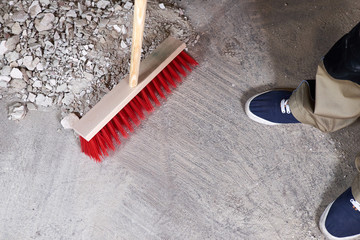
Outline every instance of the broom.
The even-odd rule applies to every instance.
[[[181,76],[185,77],[187,74],[186,70],[191,72],[191,67],[199,64],[183,50],[186,48],[186,44],[170,36],[163,42],[145,59],[140,63],[142,41],[146,9],[146,0],[135,0],[130,72],[129,76],[127,76],[108,93],[88,112],[78,121],[74,124],[73,128],[76,133],[80,135],[81,151],[96,161],[100,162],[103,157],[107,156],[109,150],[115,150],[114,141],[119,144],[121,143],[119,135],[128,138],[128,132],[134,132],[134,125],[137,126],[145,119],[145,112],[151,113],[154,109],[153,103],[158,106],[160,105],[159,97],[166,100],[165,93],[170,94],[172,88],[176,88],[176,84],[181,82]]]

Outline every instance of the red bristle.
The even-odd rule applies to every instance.
[[[100,148],[96,141],[96,138],[94,137],[88,142],[89,144],[89,155],[98,162],[102,161],[101,160],[100,156],[102,156],[102,154],[100,150]]]
[[[170,73],[173,79],[174,79],[178,82],[182,82],[181,78],[177,73],[175,69],[170,65],[169,64],[166,68]]]
[[[166,98],[160,86],[159,80],[157,76],[156,78],[152,80],[152,83],[157,91],[161,98],[166,99]]]
[[[111,134],[105,126],[104,128],[102,128],[100,132],[103,138],[106,145],[113,150],[115,150],[115,148],[112,141],[111,136]]]
[[[116,116],[111,120],[113,121],[116,128],[122,135],[125,138],[129,137],[128,136],[128,134],[122,126],[119,119],[118,120],[118,116]]]
[[[168,68],[164,68],[162,72],[160,74],[165,78],[167,82],[169,82],[171,86],[175,88],[177,87],[174,81],[173,81],[171,76],[168,70],[166,69]]]
[[[190,68],[190,67],[182,57],[181,55],[178,55],[176,58],[181,64],[183,66],[190,72],[193,70]]]
[[[112,121],[111,121],[105,126],[109,129],[108,130],[111,134],[111,135],[115,140],[118,144],[121,144],[121,142],[119,138],[117,132],[116,134],[116,130],[115,126],[114,126]]]
[[[141,91],[141,95],[143,102],[144,100],[145,106],[149,109],[151,109],[148,111],[152,112],[154,109],[154,108],[150,101],[148,94],[147,95],[146,90],[145,88]]]
[[[124,109],[129,118],[138,126],[140,123],[140,122],[136,116],[134,111],[133,110],[129,105],[127,105],[122,109]]]
[[[160,105],[161,105],[156,96],[152,87],[152,85],[148,84],[145,88],[147,91],[152,100],[156,103],[155,104],[159,106]]]
[[[108,154],[106,150],[107,149],[105,144],[105,140],[102,137],[100,132],[96,134],[94,138],[95,138],[96,142],[96,143],[99,147],[99,152],[101,151],[103,155],[109,156],[108,155]]]
[[[160,74],[159,73],[158,78],[162,86],[166,91],[166,92],[170,94],[171,92],[171,91],[166,81],[162,75]]]
[[[131,107],[137,114],[141,119],[145,119],[145,117],[142,111],[141,106],[142,105],[138,105],[135,100],[135,97],[134,99],[129,102],[129,103]]]
[[[190,64],[195,66],[198,65],[198,62],[195,60],[189,55],[184,51],[183,50],[180,54],[180,56],[182,56],[186,62],[188,62]]]
[[[82,152],[87,153],[87,141],[83,138],[80,136],[79,137],[80,141],[81,149]]]
[[[185,77],[187,76],[187,75],[186,71],[182,68],[177,59],[175,58],[171,63],[172,65],[173,63],[173,65],[179,73]]]
[[[134,99],[136,103],[139,107],[141,109],[145,108],[144,109],[148,112],[151,112],[153,109],[152,105],[148,105],[138,94]]]
[[[121,110],[118,114],[118,116],[119,116],[122,123],[128,128],[130,132],[133,132],[134,130],[130,122],[125,114],[125,111]]]

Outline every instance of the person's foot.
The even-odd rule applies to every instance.
[[[248,117],[256,122],[268,125],[274,125],[292,123],[300,123],[292,114],[289,106],[288,101],[292,93],[291,91],[281,90],[273,90],[258,94],[252,97],[246,102],[245,107],[245,111]]]
[[[349,188],[335,200],[335,201],[328,205],[321,217],[319,223],[319,227],[322,232],[328,239],[341,240],[360,239],[360,205],[354,198],[351,191],[351,188]]]

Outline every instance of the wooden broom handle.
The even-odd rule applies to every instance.
[[[131,49],[131,60],[130,67],[129,84],[131,88],[136,87],[138,83],[139,71],[140,66],[141,52],[143,36],[144,26],[145,21],[146,9],[147,0],[135,0],[134,12],[133,23],[132,46]]]

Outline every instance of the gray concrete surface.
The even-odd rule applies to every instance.
[[[201,64],[165,103],[148,118],[137,131],[101,164],[92,161],[80,153],[78,142],[71,131],[60,130],[58,111],[33,111],[20,123],[7,120],[5,99],[0,101],[0,239],[213,239],[322,239],[317,223],[325,206],[349,186],[355,173],[353,159],[358,150],[359,123],[333,134],[325,134],[309,126],[299,125],[267,127],[253,122],[246,117],[243,106],[247,98],[258,92],[275,87],[294,87],[303,79],[313,78],[318,62],[332,44],[360,20],[360,3],[353,1],[322,0],[318,1],[212,0],[192,1],[178,1],[186,10],[201,35],[200,42],[190,51]]]

